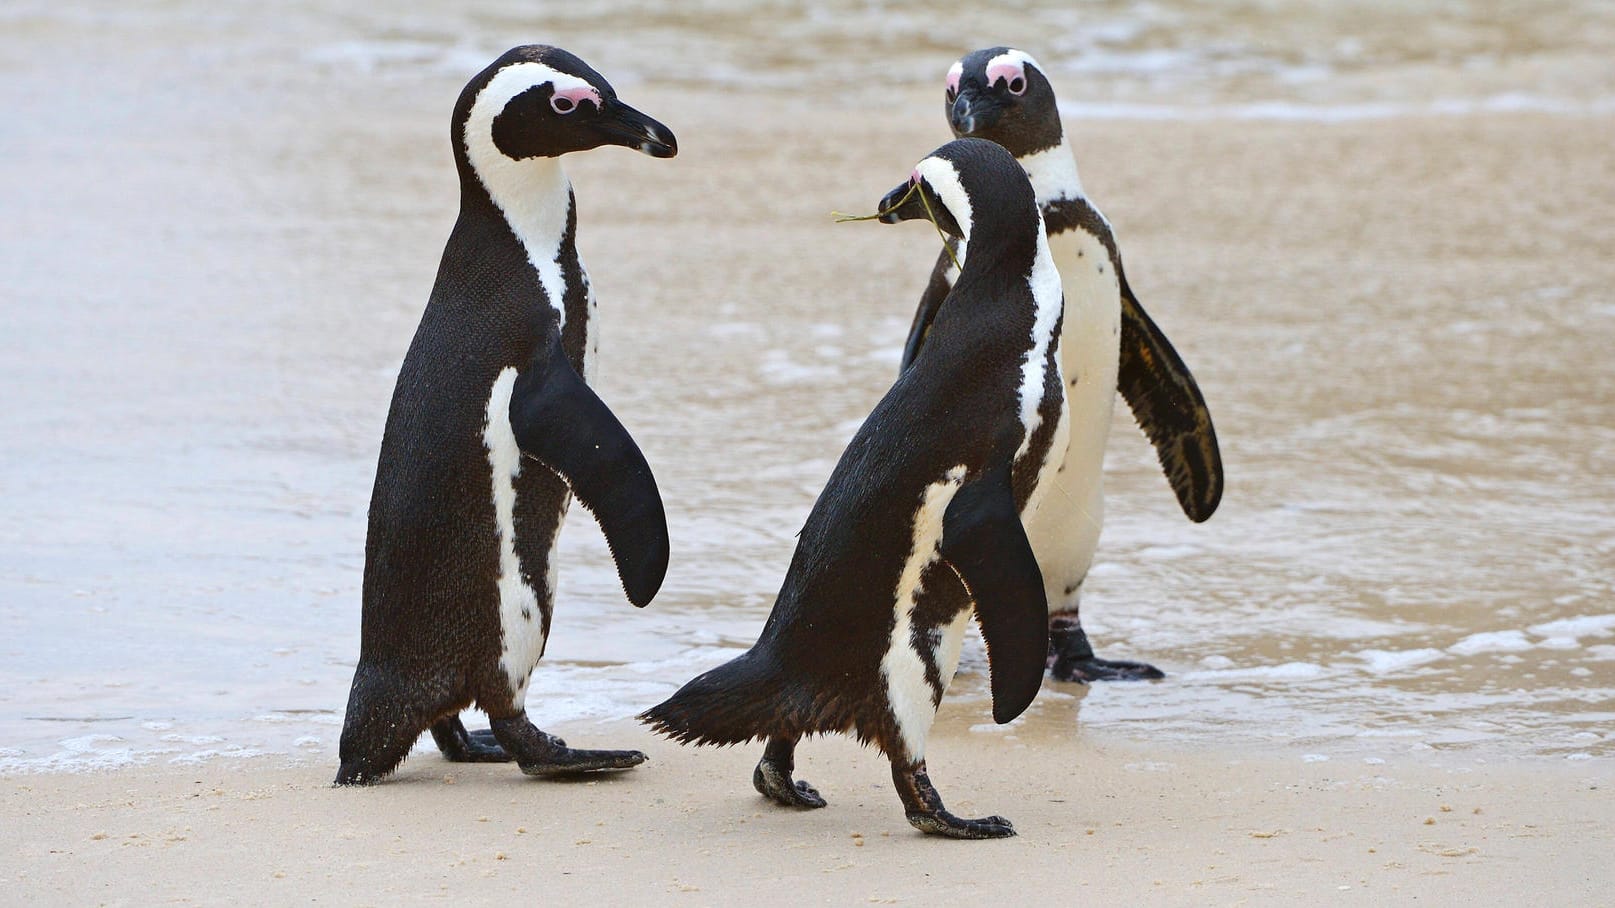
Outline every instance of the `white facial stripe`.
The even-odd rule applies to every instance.
[[[1063,291],[1060,276],[1054,264],[1047,239],[1043,230],[1040,217],[1036,251],[1029,283],[1035,306],[1034,322],[1031,333],[1031,346],[1022,365],[1022,382],[1019,390],[1021,419],[1026,432],[1015,456],[1018,460],[1029,448],[1033,434],[1043,420],[1038,408],[1043,398],[1049,348],[1054,341],[1053,333],[1063,311]],[[1054,364],[1063,389],[1063,372],[1057,357]]]
[[[948,71],[946,80],[947,88],[951,91],[956,91],[958,90],[963,71],[963,65],[962,60],[954,62]]]
[[[546,640],[537,594],[525,581],[515,543],[514,511],[516,500],[514,480],[521,473],[522,457],[509,421],[509,407],[517,371],[516,367],[507,367],[500,372],[491,389],[486,411],[483,438],[492,475],[492,492],[498,538],[500,566],[498,582],[501,634],[501,664],[518,704],[524,701],[527,679],[541,657]],[[553,571],[550,575],[553,592]]]
[[[968,194],[964,190],[957,171],[952,162],[940,157],[929,157],[916,164],[915,172],[926,180],[933,192],[947,208],[968,241],[973,217],[973,211]]]
[[[464,127],[466,152],[474,171],[526,251],[563,329],[565,324],[564,285],[558,259],[570,209],[570,185],[557,158],[510,159],[499,150],[492,138],[492,122],[512,99],[535,86],[551,82],[559,92],[596,91],[586,81],[536,62],[522,62],[501,69],[478,94]]]
[[[987,62],[984,70],[987,82],[990,88],[997,72],[1001,78],[1007,78],[1007,73],[1018,72],[1024,76],[1024,71],[1028,66],[1043,73],[1043,69],[1028,53],[1015,49],[1010,49],[991,58]]]
[[[1084,198],[1085,194],[1081,185],[1074,156],[1068,144],[1062,140],[1060,144],[1040,151],[1025,155],[1017,159],[1028,175],[1040,208],[1055,200]]]
[[[913,542],[895,591],[893,631],[881,667],[891,712],[899,730],[908,761],[923,760],[925,742],[936,712],[932,689],[926,678],[926,663],[936,655],[918,653],[913,644],[913,614],[925,570],[938,559],[945,511],[964,480],[966,467],[959,465],[950,469],[943,479],[928,485],[913,518]],[[957,654],[956,648],[953,655],[955,669]],[[943,675],[945,684],[951,672]]]

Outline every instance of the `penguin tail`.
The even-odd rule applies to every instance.
[[[754,649],[727,663],[693,678],[671,697],[637,717],[658,732],[682,744],[731,745],[769,737],[799,737],[812,731],[806,714],[812,712],[810,698],[801,697],[779,673],[776,661],[760,654]]]

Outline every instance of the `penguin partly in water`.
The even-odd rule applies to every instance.
[[[600,522],[629,601],[644,607],[660,588],[670,556],[664,508],[650,468],[633,439],[588,384],[595,350],[595,298],[575,246],[577,210],[559,156],[605,145],[623,145],[663,159],[677,154],[669,129],[619,100],[609,83],[574,54],[547,46],[521,46],[508,51],[468,83],[453,110],[451,132],[462,200],[427,307],[399,373],[384,433],[369,514],[364,577],[361,648],[341,736],[338,784],[375,783],[394,769],[428,728],[445,757],[457,761],[514,761],[529,775],[626,769],[644,761],[642,752],[575,750],[535,727],[525,715],[526,686],[548,638],[555,588],[555,544],[573,494]],[[490,716],[491,729],[470,734],[457,714],[473,704]]]
[[[742,656],[700,676],[640,717],[659,731],[683,743],[728,744],[768,739],[752,783],[762,795],[787,806],[822,807],[826,802],[810,785],[793,779],[795,745],[803,735],[846,731],[879,748],[891,761],[893,779],[910,823],[924,832],[958,838],[996,838],[1015,834],[1004,818],[962,819],[948,812],[926,773],[925,743],[941,698],[954,673],[972,605],[988,647],[994,719],[1003,724],[1021,713],[1039,690],[1047,647],[1047,609],[1042,578],[1022,524],[1022,513],[1035,507],[1064,451],[1067,426],[1060,361],[1061,288],[1030,183],[1007,150],[981,139],[962,139],[938,148],[880,203],[883,222],[933,217],[967,252],[962,273],[933,316],[926,344],[858,430],[811,510],[774,606],[757,643]],[[957,595],[923,600],[922,583],[957,587]]]
[[[1185,514],[1196,523],[1208,519],[1220,504],[1224,475],[1212,420],[1198,385],[1170,342],[1144,310],[1127,282],[1112,227],[1083,191],[1072,151],[1064,136],[1054,92],[1040,65],[1028,54],[1005,46],[972,52],[954,63],[946,76],[946,111],[954,136],[986,138],[1010,150],[1028,174],[1041,210],[1064,293],[1063,357],[1071,422],[1070,443],[1043,507],[1027,516],[1027,530],[1042,570],[1051,613],[1049,670],[1058,681],[1153,679],[1164,675],[1148,663],[1098,659],[1080,623],[1079,598],[1099,539],[1103,516],[1103,464],[1117,387],[1151,443]],[[920,302],[903,355],[903,370],[912,366],[959,271],[946,250],[939,257]]]

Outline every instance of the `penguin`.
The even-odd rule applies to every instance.
[[[1103,463],[1117,387],[1151,443],[1185,514],[1196,523],[1210,519],[1220,502],[1224,479],[1218,443],[1209,412],[1198,385],[1170,342],[1142,307],[1126,279],[1113,229],[1083,190],[1072,151],[1063,134],[1054,92],[1041,66],[1026,52],[1003,46],[974,51],[953,63],[946,76],[946,112],[954,136],[987,138],[1009,149],[1028,174],[1043,216],[1053,257],[1062,278],[1065,300],[1063,353],[1071,424],[1070,442],[1043,508],[1027,516],[1027,530],[1042,570],[1051,613],[1048,667],[1055,680],[1071,681],[1159,679],[1164,673],[1147,663],[1098,659],[1080,623],[1079,599],[1100,535],[1103,516]],[[900,368],[911,368],[959,271],[946,250],[937,261],[917,309]]]
[[[927,343],[857,431],[811,510],[770,615],[755,645],[736,659],[699,676],[639,718],[680,743],[728,744],[767,739],[752,782],[759,793],[782,805],[817,809],[827,802],[809,783],[793,779],[795,745],[804,734],[850,732],[889,757],[893,780],[910,824],[926,833],[957,838],[997,838],[1015,834],[1011,822],[999,816],[965,820],[948,812],[927,774],[924,746],[938,706],[956,668],[972,606],[988,645],[994,719],[1003,724],[1022,713],[1040,688],[1047,648],[1047,607],[1041,575],[1022,523],[1058,466],[1067,428],[1060,354],[1061,288],[1030,183],[1009,152],[989,141],[967,138],[946,144],[918,163],[909,179],[881,200],[882,221],[892,223],[929,216],[968,252],[963,271],[934,314]],[[929,600],[921,596],[923,584],[952,586],[957,594]]]
[[[365,553],[361,642],[340,742],[339,785],[376,783],[396,768],[426,729],[449,761],[514,762],[530,776],[632,768],[646,759],[640,751],[576,750],[531,724],[524,709],[529,676],[545,649],[555,592],[555,544],[572,495],[595,515],[608,542],[628,600],[643,608],[660,589],[670,554],[664,507],[650,468],[633,438],[586,382],[593,377],[595,297],[575,246],[577,209],[559,157],[605,145],[622,145],[661,159],[676,155],[675,137],[665,126],[619,100],[607,80],[577,57],[559,48],[533,45],[507,51],[466,85],[453,109],[451,134],[462,199],[429,300],[399,373],[383,435],[370,507]],[[457,715],[472,704],[489,715],[491,729],[469,733]]]

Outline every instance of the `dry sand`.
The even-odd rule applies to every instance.
[[[531,781],[508,766],[460,766],[420,752],[388,783],[368,790],[329,788],[330,764],[278,769],[266,760],[97,774],[14,777],[0,781],[5,823],[0,902],[75,904],[219,902],[374,904],[455,899],[481,904],[560,899],[588,904],[916,904],[975,897],[992,903],[1079,904],[1121,899],[1148,904],[1461,904],[1502,892],[1520,904],[1608,905],[1615,823],[1615,776],[1605,762],[1547,766],[1474,764],[1457,770],[1142,749],[1055,729],[1023,730],[1014,741],[964,730],[964,718],[948,713],[930,751],[933,776],[953,809],[964,814],[1003,813],[1015,822],[1020,836],[997,842],[956,842],[923,837],[905,823],[883,759],[839,738],[804,745],[798,775],[816,783],[832,803],[824,810],[801,812],[772,807],[750,789],[750,770],[761,748],[684,751],[626,724],[565,729],[573,742],[643,746],[652,760],[638,771],[583,782]]]
[[[1484,753],[1430,763],[1307,762],[1301,749],[1252,756],[1176,740],[1156,746],[1078,728],[1075,715],[1055,708],[1010,737],[968,729],[984,719],[949,707],[930,746],[933,777],[956,813],[1009,815],[1021,834],[1008,842],[964,843],[923,838],[905,824],[883,760],[838,738],[803,747],[801,772],[831,799],[829,809],[803,814],[766,806],[748,786],[757,747],[706,752],[675,748],[628,724],[558,728],[578,745],[643,746],[652,762],[633,773],[584,783],[527,780],[509,766],[454,766],[419,753],[388,784],[360,791],[328,788],[335,761],[288,767],[282,758],[0,779],[0,900],[7,903],[326,902],[584,900],[588,903],[909,903],[974,896],[994,902],[1081,903],[1120,898],[1152,904],[1459,903],[1492,896],[1526,904],[1608,904],[1615,882],[1615,772],[1608,761],[1486,762]],[[1519,115],[1342,124],[1086,123],[1079,149],[1087,184],[1125,233],[1131,276],[1158,300],[1198,299],[1200,306],[1151,305],[1197,346],[1216,402],[1231,391],[1238,364],[1217,361],[1217,306],[1272,308],[1314,298],[1323,307],[1419,283],[1426,297],[1452,299],[1534,281],[1574,260],[1582,269],[1567,283],[1611,285],[1607,119]],[[851,112],[824,131],[825,114],[740,96],[720,98],[731,134],[724,153],[702,151],[702,100],[640,91],[635,102],[677,124],[689,158],[676,181],[663,168],[600,159],[575,168],[584,208],[583,240],[605,300],[667,300],[723,290],[727,297],[824,294],[827,299],[853,288],[866,300],[913,296],[931,254],[916,228],[914,262],[859,261],[859,242],[830,243],[819,222],[829,207],[877,199],[938,136],[933,111],[887,122],[878,111]],[[656,289],[659,258],[709,256],[710,270],[676,269],[686,286]],[[612,239],[635,239],[637,252],[606,267],[597,250]],[[848,145],[845,135],[880,135],[881,146]],[[755,261],[763,248],[782,253],[774,268]],[[892,109],[930,111],[919,94]],[[1279,395],[1259,382],[1241,391]],[[646,234],[645,224],[682,228]]]

